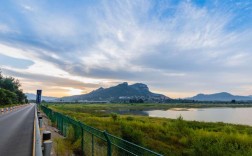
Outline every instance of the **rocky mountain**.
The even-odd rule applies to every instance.
[[[30,93],[25,93],[25,95],[26,95],[28,100],[36,100],[36,94]],[[43,96],[42,95],[41,100],[50,101],[57,99],[56,97]]]
[[[123,100],[138,99],[142,99],[146,101],[155,100],[169,99],[169,98],[161,94],[152,93],[149,89],[147,85],[141,83],[137,83],[129,86],[127,82],[125,82],[120,84],[119,85],[108,88],[102,88],[102,87],[87,94],[77,95],[73,96],[63,97],[56,100],[59,101],[114,101]]]
[[[252,100],[252,97],[250,96],[243,96],[233,95],[229,93],[225,92],[220,92],[222,93],[208,94],[199,94],[193,97],[189,98],[188,99],[200,101],[229,101],[233,100],[240,101],[248,101]]]

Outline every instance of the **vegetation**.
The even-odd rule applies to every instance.
[[[77,151],[78,146],[80,146],[80,141],[76,141],[74,137],[74,131],[73,127],[69,127],[68,131],[67,132],[66,138],[54,138],[54,142],[55,146],[54,144],[55,151],[57,156],[66,156],[73,155],[73,151]]]
[[[3,107],[7,105],[16,104],[20,104],[27,103],[28,101],[25,95],[22,90],[21,88],[20,90],[21,85],[19,81],[19,80],[16,79],[12,77],[3,77],[3,76],[0,70],[0,107]]]
[[[181,116],[177,120],[161,118],[154,118],[145,116],[129,115],[122,115],[116,114],[111,110],[125,109],[140,110],[144,108],[151,108],[158,107],[162,108],[169,107],[174,107],[178,105],[172,106],[152,104],[76,104],[59,104],[57,105],[47,105],[52,109],[72,117],[98,129],[105,130],[112,134],[150,149],[165,155],[241,155],[252,155],[252,127],[249,126],[235,125],[223,123],[211,123],[192,121],[184,121]]]

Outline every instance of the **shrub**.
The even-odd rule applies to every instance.
[[[128,141],[132,142],[136,144],[141,145],[143,144],[143,133],[139,130],[126,125],[122,125],[121,128],[122,138]]]
[[[114,121],[118,120],[118,114],[114,113],[112,113],[111,116],[113,120]]]
[[[228,125],[224,127],[223,131],[229,134],[233,133],[237,133],[237,130],[233,127]]]
[[[134,117],[129,116],[125,118],[127,119],[125,120],[129,121],[133,121],[134,119]]]
[[[69,144],[65,139],[61,138],[57,138],[53,139],[54,143],[53,144],[55,151],[56,156],[72,155],[73,154],[71,148],[70,149]]]
[[[187,123],[184,121],[182,116],[180,115],[175,122],[174,125],[175,131],[176,129],[178,133],[179,131],[179,136],[182,136],[189,135],[190,131],[188,127],[187,128]]]
[[[75,135],[74,128],[71,126],[70,125],[67,129],[67,134],[66,138],[69,142],[74,143],[75,141],[75,137],[74,133]]]

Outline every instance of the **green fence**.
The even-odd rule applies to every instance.
[[[63,136],[67,136],[67,132],[70,126],[72,126],[74,130],[74,135],[73,133],[75,140],[81,139],[81,151],[80,155],[91,156],[147,156],[162,156],[162,155],[135,144],[122,139],[117,137],[110,134],[105,131],[102,131],[75,120],[67,116],[57,112],[55,112],[48,108],[44,106],[41,106],[41,108],[45,114],[49,117],[52,122],[55,123],[58,129]]]

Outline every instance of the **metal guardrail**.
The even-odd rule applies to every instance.
[[[42,152],[41,143],[40,131],[38,121],[37,112],[37,108],[35,105],[35,112],[34,127],[34,134],[35,132],[34,137],[34,143],[33,156],[42,156]]]
[[[75,120],[74,119],[60,113],[52,111],[52,110],[44,106],[41,106],[41,108],[46,115],[51,119],[52,123],[55,123],[58,129],[63,136],[67,136],[68,129],[72,126],[74,130],[74,136],[76,140],[81,139],[81,153],[83,156],[86,155],[92,155],[92,156],[96,155],[100,156],[104,155],[111,156],[147,156],[163,156],[160,154],[155,152],[148,149],[127,141],[117,137],[104,131],[102,131]]]

